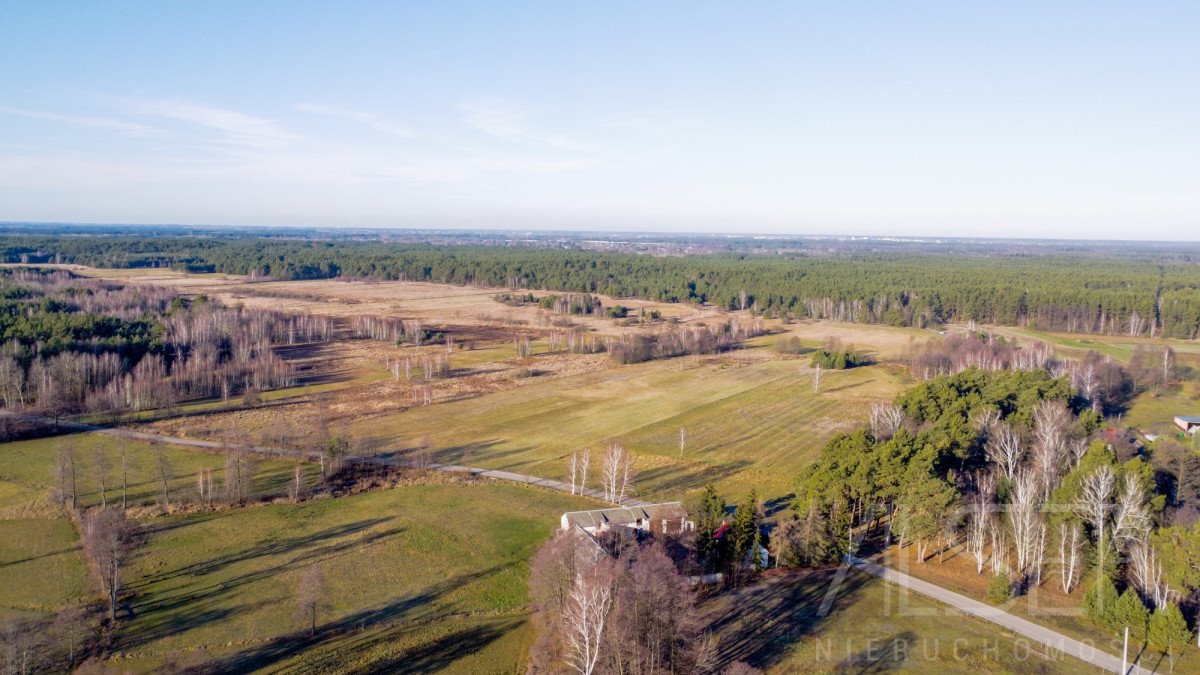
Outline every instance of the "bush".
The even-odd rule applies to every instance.
[[[608,309],[608,313],[609,317],[619,319],[628,317],[628,308],[621,305],[616,305]]]
[[[821,349],[814,352],[810,364],[813,368],[819,366],[826,369],[840,370],[862,366],[870,364],[870,360],[863,355],[847,351],[833,351],[826,349]]]
[[[988,591],[988,597],[991,602],[998,605],[1003,604],[1012,599],[1013,595],[1012,583],[1008,576],[1003,573],[997,573],[992,576],[989,582]]]
[[[786,354],[795,355],[803,353],[804,350],[798,337],[794,336],[789,337],[785,336],[779,338],[775,344],[776,351],[781,354]]]

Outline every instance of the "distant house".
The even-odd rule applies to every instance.
[[[586,511],[568,512],[561,515],[560,528],[566,530],[577,526],[589,534],[599,534],[616,527],[626,527],[640,531],[664,534],[669,533],[677,533],[694,530],[694,523],[688,521],[686,511],[680,501],[642,506],[619,507]]]
[[[1182,430],[1187,433],[1195,433],[1200,427],[1200,416],[1178,416],[1174,418],[1175,424]]]

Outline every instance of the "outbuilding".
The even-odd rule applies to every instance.
[[[1200,416],[1176,416],[1174,419],[1175,424],[1186,433],[1195,433],[1200,427]]]

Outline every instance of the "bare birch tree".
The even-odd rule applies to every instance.
[[[993,574],[999,574],[1008,571],[1008,564],[1009,546],[1004,526],[998,518],[992,518],[989,524],[990,563]]]
[[[330,591],[324,575],[319,566],[314,564],[306,570],[297,587],[295,614],[298,621],[307,624],[310,637],[315,635],[319,612],[328,610],[331,606]]]
[[[1043,501],[1047,500],[1052,490],[1058,486],[1067,448],[1067,429],[1074,417],[1065,404],[1059,401],[1044,401],[1035,408],[1033,415],[1033,459],[1041,485]]]
[[[626,449],[618,443],[609,445],[602,460],[601,469],[602,486],[606,502],[621,503],[631,486],[632,458]]]
[[[57,495],[60,503],[66,504],[69,500],[72,510],[78,507],[77,483],[75,473],[75,455],[73,447],[69,445],[60,445],[57,450],[57,461],[55,473],[55,477],[57,484]]]
[[[990,473],[975,477],[975,491],[970,498],[967,528],[967,546],[977,563],[977,574],[982,574],[986,560],[986,549],[989,527],[994,516],[993,512],[995,489],[995,479]]]
[[[131,545],[133,527],[126,519],[123,512],[113,509],[96,509],[89,512],[85,517],[82,529],[84,550],[94,567],[108,602],[109,621],[115,621],[119,594],[122,587],[122,570]]]
[[[1169,346],[1165,346],[1163,352],[1161,366],[1161,384],[1165,387],[1170,387],[1174,380],[1175,372],[1175,351]]]
[[[685,426],[680,426],[678,434],[679,456],[681,458],[683,457],[687,438],[687,432]]]
[[[580,463],[579,491],[581,495],[585,492],[587,483],[589,478],[590,452],[590,448],[585,448],[582,453]]]
[[[156,469],[161,485],[161,497],[162,505],[164,509],[168,508],[170,503],[170,482],[174,476],[173,471],[162,445],[155,446],[156,458]]]
[[[1113,534],[1115,542],[1120,546],[1128,546],[1146,539],[1153,528],[1153,524],[1142,485],[1134,476],[1128,476],[1125,481],[1124,488],[1118,496],[1114,510]]]
[[[812,388],[814,393],[819,393],[820,387],[823,377],[823,370],[820,364],[817,364],[812,371]]]
[[[1142,596],[1150,599],[1156,607],[1161,607],[1172,599],[1173,594],[1163,579],[1163,565],[1158,561],[1155,549],[1150,545],[1144,542],[1138,542],[1130,547],[1129,560],[1129,570],[1131,581]]]
[[[563,616],[564,643],[566,647],[567,662],[573,670],[581,675],[591,675],[595,670],[601,651],[601,644],[613,599],[614,587],[609,564],[597,564],[587,571],[577,576],[569,592]]]
[[[1040,534],[1039,530],[1040,518],[1038,480],[1032,471],[1026,469],[1019,472],[1011,488],[1008,518],[1015,555],[1015,566],[1017,574],[1027,577],[1031,572]]]
[[[994,426],[985,445],[985,451],[989,460],[997,465],[1006,480],[1011,481],[1015,478],[1016,473],[1024,454],[1024,450],[1019,432],[1007,423],[1000,423]]]
[[[568,464],[568,473],[571,490],[572,495],[577,494],[576,488],[577,484],[578,466],[579,461],[578,452],[574,452],[570,457]]]
[[[1070,593],[1076,585],[1081,555],[1082,535],[1082,529],[1079,523],[1064,521],[1060,522],[1058,539],[1059,549],[1060,574],[1064,593]]]
[[[872,404],[869,416],[869,426],[874,437],[882,440],[891,438],[901,427],[905,418],[904,410],[897,406],[891,406],[877,402]]]
[[[1115,483],[1115,477],[1109,465],[1101,465],[1083,481],[1079,505],[1082,515],[1091,527],[1093,537],[1096,541],[1097,549],[1098,569],[1104,569],[1104,559],[1107,554],[1107,525]]]
[[[107,508],[107,487],[108,475],[110,472],[110,463],[107,455],[102,447],[96,446],[93,452],[93,469],[95,473],[96,482],[99,488],[101,499],[101,508]]]
[[[127,509],[128,485],[128,463],[127,452],[125,444],[119,444],[120,459],[122,476],[122,490],[121,503],[122,509]]]

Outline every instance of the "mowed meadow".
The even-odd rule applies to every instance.
[[[592,447],[594,473],[605,445],[619,442],[636,455],[636,492],[641,498],[671,500],[711,483],[723,491],[742,492],[754,488],[767,497],[786,495],[797,472],[815,458],[820,448],[835,434],[862,425],[872,402],[889,400],[903,388],[904,378],[893,368],[877,366],[825,373],[819,391],[814,391],[807,359],[753,359],[684,357],[535,382],[513,389],[364,420],[351,428],[376,448],[396,448],[427,434],[433,441],[435,458],[441,462],[500,469],[558,479],[565,478],[567,458],[576,451]],[[682,450],[679,440],[681,426],[686,431]]]
[[[132,619],[120,623],[111,664],[125,671],[152,672],[168,661],[199,664],[208,672],[427,672],[433,670],[464,673],[521,671],[532,635],[528,623],[528,558],[555,529],[561,512],[594,506],[590,501],[521,485],[493,482],[444,482],[434,475],[428,483],[337,498],[263,505],[218,512],[162,517],[146,524],[141,549],[129,569]],[[303,574],[314,564],[320,567],[328,585],[330,606],[320,614],[316,635],[309,636],[295,610],[295,594]]]
[[[70,604],[91,600],[95,590],[81,554],[78,530],[55,498],[61,488],[69,496],[73,486],[79,506],[86,508],[98,506],[106,500],[109,505],[121,505],[124,472],[126,504],[133,509],[157,504],[162,494],[162,477],[158,463],[160,452],[168,468],[167,486],[173,500],[197,500],[200,469],[211,469],[218,489],[224,484],[224,454],[113,437],[98,433],[83,433],[0,444],[0,589],[0,615],[53,613]],[[259,459],[249,493],[256,498],[285,495],[294,474],[294,462]],[[74,466],[74,478],[58,479],[60,458],[69,450]],[[316,482],[318,469],[312,465],[302,465],[302,476],[308,483]],[[122,472],[122,449],[127,459]]]

